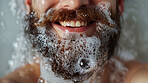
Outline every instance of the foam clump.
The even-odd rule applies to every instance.
[[[102,1],[104,2],[100,2],[97,7],[98,9],[99,7],[99,10],[103,12],[108,20],[109,23],[111,24],[115,24],[114,20],[111,19],[111,12],[109,11],[109,7],[112,5],[108,2]]]
[[[37,46],[36,50],[43,51],[42,53],[46,53],[43,50],[48,50],[48,52],[46,54],[49,56],[43,57],[41,59],[43,64],[44,64],[42,69],[42,65],[41,68],[41,74],[46,70],[47,71],[49,71],[54,70],[55,74],[54,72],[55,75],[59,73],[55,71],[59,71],[61,64],[64,70],[62,75],[64,75],[64,72],[67,71],[68,71],[70,75],[73,75],[78,72],[81,74],[85,74],[93,70],[96,66],[97,61],[96,56],[99,56],[99,47],[101,46],[100,39],[95,36],[91,37],[87,37],[83,34],[84,35],[75,34],[75,35],[72,33],[66,33],[70,35],[69,38],[65,39],[61,39],[59,44],[59,40],[57,34],[51,34],[53,33],[52,30],[50,35],[45,34],[45,27],[43,27],[38,30],[42,33],[37,37],[36,41],[40,41],[39,43],[42,45]],[[58,64],[56,70],[55,70],[50,66],[57,64]],[[47,73],[45,76],[45,73],[44,76],[42,75],[41,76],[45,78],[46,78]],[[52,78],[50,78],[45,79],[48,80]],[[50,72],[47,74],[51,74],[51,72]],[[51,64],[53,65],[49,65],[49,63]],[[48,49],[45,48],[49,47],[48,48]],[[83,77],[82,80],[84,79]],[[73,37],[70,37],[71,36]],[[55,39],[56,38],[58,39]],[[59,75],[58,76],[59,78]]]

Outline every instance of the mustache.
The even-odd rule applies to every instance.
[[[111,27],[113,27],[116,25],[114,24],[109,23],[107,18],[104,12],[98,9],[99,8],[91,7],[80,7],[79,9],[75,10],[62,9],[58,10],[54,10],[54,9],[50,11],[51,12],[45,14],[42,18],[44,19],[40,20],[39,18],[37,22],[36,20],[35,26],[44,26],[48,24],[49,23],[53,22],[57,22],[62,21],[62,22],[67,21],[76,20],[88,22],[102,22],[100,23],[105,24]]]

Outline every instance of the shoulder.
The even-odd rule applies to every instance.
[[[6,76],[0,79],[0,83],[37,83],[39,75],[40,75],[39,65],[37,64],[27,64],[23,66],[18,68],[14,71],[10,73]]]
[[[148,64],[144,63],[142,63],[135,61],[129,61],[125,63],[125,64],[129,70],[127,73],[126,77],[125,78],[125,83],[148,83]]]

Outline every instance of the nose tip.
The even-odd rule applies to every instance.
[[[81,68],[85,69],[89,69],[90,67],[89,63],[90,61],[86,59],[82,59],[79,64]]]
[[[62,5],[63,8],[66,8],[72,10],[80,8],[82,6],[87,6],[89,4],[89,0],[63,0]]]

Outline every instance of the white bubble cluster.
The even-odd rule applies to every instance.
[[[111,24],[115,24],[114,20],[111,19],[111,12],[109,11],[109,7],[112,5],[108,2],[103,1],[99,3],[97,7],[97,9],[98,7],[100,11],[101,10],[105,15],[108,20],[109,23]]]

